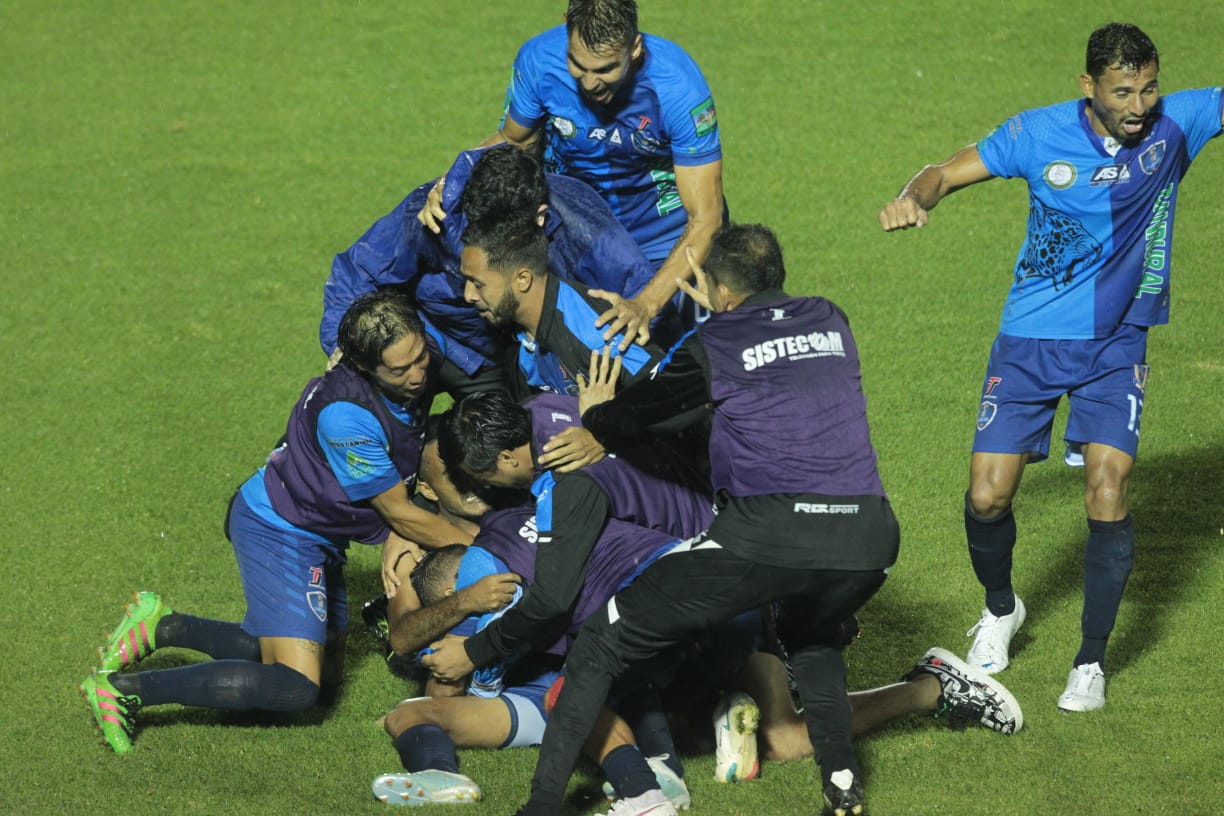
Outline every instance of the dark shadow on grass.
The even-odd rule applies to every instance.
[[[1185,592],[1200,564],[1218,549],[1218,531],[1202,510],[1219,506],[1219,487],[1224,479],[1224,449],[1216,446],[1200,450],[1149,457],[1141,456],[1132,475],[1129,496],[1136,537],[1135,565],[1124,597],[1120,618],[1125,624],[1115,630],[1109,646],[1108,669],[1112,672],[1128,666],[1136,657],[1161,640],[1166,631],[1169,609]],[[1083,473],[1058,466],[1047,470],[1027,470],[1021,492],[1024,508],[1018,511],[1020,540],[1016,552],[1017,564],[1036,557],[1042,559],[1036,576],[1025,581],[1033,601],[1028,607],[1030,619],[1052,600],[1082,599],[1084,549],[1087,535],[1086,520],[1079,523],[1057,542],[1028,542],[1023,527],[1025,515],[1040,512],[1046,502],[1072,502],[1082,507]],[[1014,653],[1021,653],[1028,642],[1025,628],[1016,636]],[[1069,661],[1078,643],[1067,644]]]

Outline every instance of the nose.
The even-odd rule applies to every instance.
[[[464,300],[471,304],[477,303],[479,299],[476,293],[475,287],[471,281],[465,281],[463,292]]]

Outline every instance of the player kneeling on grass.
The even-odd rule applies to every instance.
[[[457,747],[505,748],[540,744],[546,718],[545,695],[557,677],[562,657],[578,624],[645,563],[677,542],[668,536],[612,520],[601,536],[592,555],[592,568],[575,609],[573,625],[553,646],[519,660],[479,669],[464,683],[457,685],[430,679],[430,696],[405,700],[386,716],[385,723],[406,772],[380,775],[371,786],[376,798],[388,804],[469,803],[482,797],[478,784],[458,771]],[[473,547],[447,547],[428,554],[412,573],[412,586],[426,609],[488,576],[519,572],[529,585],[535,556],[533,507],[520,507],[487,515]],[[639,748],[627,723],[610,709],[604,709],[585,749],[599,764],[611,784],[604,791],[630,797],[650,788],[660,787],[675,808],[686,809],[691,801],[669,735],[652,730]],[[468,617],[451,630],[451,637],[469,637],[505,611]]]
[[[420,461],[422,429],[432,401],[436,362],[421,322],[404,295],[388,291],[363,296],[352,304],[339,327],[344,362],[308,384],[289,418],[286,435],[262,467],[234,494],[225,529],[235,552],[248,608],[242,624],[194,617],[173,611],[154,593],[140,592],[103,650],[101,664],[80,686],[105,740],[117,754],[131,752],[135,716],[139,707],[171,703],[239,711],[296,712],[315,707],[323,683],[339,681],[347,619],[347,602],[342,570],[350,540],[383,545],[383,575],[388,594],[395,591],[391,568],[406,552],[419,559],[417,544],[433,547],[472,539],[434,514],[413,505],[408,494]],[[122,673],[160,646],[188,648],[212,656],[211,661],[162,670]]]

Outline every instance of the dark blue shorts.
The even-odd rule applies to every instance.
[[[1048,456],[1054,416],[1062,396],[1067,395],[1070,409],[1065,435],[1067,443],[1103,443],[1128,453],[1133,459],[1137,454],[1141,416],[1148,371],[1146,360],[1147,329],[1123,325],[1112,337],[1086,340],[1040,340],[999,334],[993,346],[984,381],[973,446],[973,452],[1029,454],[1029,461],[1041,461]]]
[[[241,625],[243,631],[257,637],[291,637],[325,644],[328,630],[342,632],[347,630],[347,595],[343,577],[344,553],[312,536],[280,528],[256,514],[239,493],[232,502],[226,528],[235,553],[248,609]]]

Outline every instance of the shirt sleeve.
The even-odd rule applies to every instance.
[[[542,122],[547,113],[538,93],[537,54],[539,36],[523,44],[518,53],[514,62],[510,84],[507,93],[505,115],[509,115],[514,121],[528,128],[534,128]]]
[[[386,434],[377,418],[368,410],[350,402],[336,402],[324,408],[320,414],[317,426],[317,439],[332,470],[349,500],[353,502],[362,501],[384,492],[404,480],[389,457]]]
[[[677,46],[673,45],[663,53],[670,64],[668,74],[658,87],[664,119],[670,137],[673,164],[683,166],[698,166],[719,160],[722,155],[716,108],[710,89],[700,69],[688,54]]]
[[[708,359],[695,329],[681,339],[667,354],[648,378],[636,381],[618,392],[614,399],[588,409],[582,418],[583,424],[605,445],[614,449],[641,439],[666,424],[668,430],[673,432],[680,426],[694,422],[703,416],[710,400]],[[676,423],[677,418],[686,419],[681,423]]]
[[[356,298],[384,286],[411,283],[417,279],[421,251],[428,248],[428,239],[422,232],[426,229],[416,221],[415,214],[424,204],[434,181],[415,190],[393,210],[375,223],[349,248],[335,256],[323,293],[324,308],[318,336],[324,353],[330,355],[337,346],[337,331],[344,314]]]
[[[475,666],[485,666],[503,657],[522,654],[535,645],[549,645],[568,627],[570,613],[586,576],[590,555],[607,519],[609,508],[607,494],[588,476],[579,472],[562,476],[537,494],[536,511],[538,539],[534,581],[519,603],[466,642],[464,647]]]
[[[977,143],[978,153],[984,165],[991,175],[1003,178],[1014,178],[1024,175],[1025,159],[1028,153],[1023,114],[1017,114],[998,127],[990,134]]]

